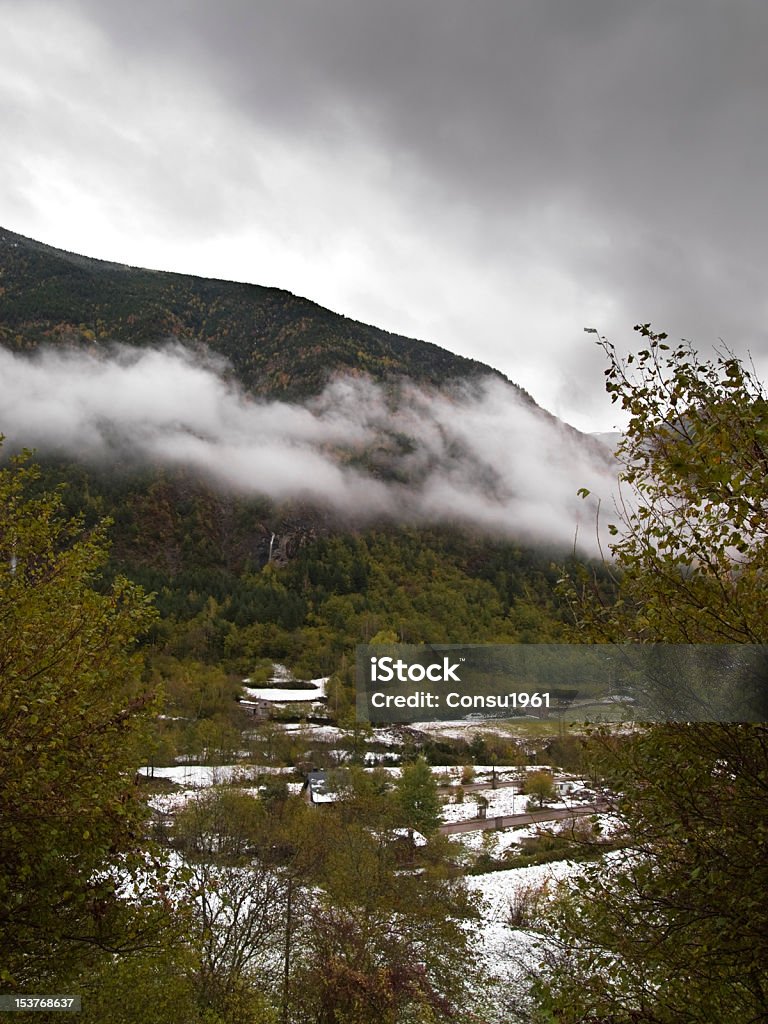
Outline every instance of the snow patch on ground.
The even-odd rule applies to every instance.
[[[454,785],[460,785],[466,767],[460,765],[456,766],[437,766],[431,768],[443,784]],[[514,781],[522,777],[527,770],[527,766],[495,766],[495,778],[500,782]],[[490,784],[494,776],[494,765],[470,765],[474,773],[473,783]]]
[[[501,816],[507,816],[527,813],[528,795],[518,793],[513,786],[496,790],[486,789],[466,794],[463,803],[451,803],[443,806],[443,820],[446,824],[478,818],[478,810],[477,797],[484,797],[488,802],[486,817],[489,819]],[[565,809],[568,805],[562,801],[549,801],[544,809]]]
[[[552,898],[560,883],[580,872],[584,866],[568,861],[561,861],[542,865],[505,870],[467,877],[466,882],[470,891],[478,894],[485,901],[482,922],[473,934],[475,955],[498,987],[498,995],[501,1000],[512,995],[518,1000],[524,1000],[529,979],[540,963],[542,950],[546,940],[537,932],[513,928],[509,926],[510,904],[520,891],[540,890],[545,898]],[[504,1020],[503,1011],[498,1019]]]
[[[508,850],[519,845],[524,839],[536,837],[542,827],[558,823],[550,823],[544,822],[511,829],[477,831],[455,834],[451,836],[452,841],[459,843],[468,851],[477,854],[488,851],[495,857],[502,857]]]
[[[518,846],[526,839],[535,838],[544,832],[556,831],[563,825],[570,826],[570,820],[560,821],[540,821],[521,827],[498,830],[477,831],[453,834],[450,839],[456,843],[460,843],[465,850],[474,854],[486,852],[500,859],[511,849]],[[613,836],[623,831],[623,824],[620,818],[611,814],[596,814],[585,819],[591,823],[593,819],[600,827],[600,834],[604,839]]]
[[[252,680],[248,677],[242,680],[244,693],[250,701],[259,700],[282,703],[311,701],[326,697],[326,688],[330,677],[320,677],[310,680],[306,688],[291,688],[288,684],[297,682],[287,667],[276,662],[273,666],[273,674],[269,680],[272,686],[254,687],[249,685]]]
[[[522,889],[539,888],[544,890],[548,896],[552,896],[560,882],[577,874],[583,870],[583,864],[565,860],[545,864],[490,872],[484,874],[467,876],[466,881],[469,888],[481,894],[487,903],[488,909],[484,919],[489,922],[497,922],[506,921],[510,902],[515,893]]]
[[[286,723],[275,721],[270,723],[277,727],[280,731],[291,734],[300,734],[309,738],[336,742],[346,735],[345,731],[336,726],[299,722]]]
[[[145,766],[138,769],[138,773],[149,779],[166,779],[178,785],[191,789],[198,789],[216,785],[243,783],[253,780],[262,774],[273,774],[294,773],[294,768],[254,765],[232,765],[214,766],[183,764],[170,767],[157,767]]]
[[[393,747],[400,747],[404,745],[403,735],[391,729],[381,728],[373,728],[372,737],[371,741],[377,743]]]
[[[149,807],[164,815],[171,815],[183,808],[189,801],[198,797],[200,790],[187,789],[186,790],[178,791],[171,793],[155,794],[150,797],[147,802]]]
[[[310,702],[318,700],[325,696],[325,685],[311,689],[296,689],[261,687],[257,688],[244,686],[243,691],[248,699],[242,703],[252,702],[259,700],[275,703],[283,703]]]
[[[163,815],[171,815],[182,809],[191,801],[201,797],[201,788],[196,788],[166,793],[154,794],[147,799],[148,806]],[[261,798],[261,788],[257,786],[244,786],[236,788],[236,792],[256,798]],[[288,794],[296,796],[301,794],[303,787],[303,783],[297,782],[287,782]]]

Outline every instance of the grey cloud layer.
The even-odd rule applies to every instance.
[[[129,5],[80,0],[78,4],[121,48],[201,74],[249,121],[276,131],[299,132],[333,146],[353,133],[390,150],[395,160],[422,166],[429,190],[440,199],[469,197],[498,214],[485,225],[491,230],[516,210],[561,203],[589,215],[611,215],[595,222],[598,234],[651,224],[663,235],[665,226],[690,228],[692,244],[707,240],[716,253],[726,237],[756,255],[763,251],[754,217],[763,208],[760,174],[768,152],[768,65],[764,59],[768,28],[768,8],[758,0],[650,2],[640,5],[620,0],[582,0],[577,4],[537,0],[490,0],[469,6],[462,0],[397,0],[383,5],[354,0],[299,0],[275,5],[232,0],[213,7],[206,0],[160,5],[141,0]]]
[[[5,16],[39,11],[35,40],[12,76],[0,112],[2,134],[23,144],[7,147],[6,180],[20,211],[41,201],[32,183],[42,173],[39,191],[71,199],[63,184],[81,173],[115,224],[134,217],[142,233],[203,243],[223,237],[271,238],[262,259],[238,263],[237,278],[283,285],[351,315],[482,358],[565,412],[599,403],[601,375],[583,342],[582,327],[595,326],[621,344],[638,320],[706,345],[720,337],[742,353],[751,347],[760,369],[768,368],[766,300],[768,209],[764,196],[764,169],[768,164],[768,7],[762,0],[479,0],[286,0],[278,3],[247,0],[133,0],[132,4],[95,0],[0,0]],[[306,275],[298,280],[298,261],[280,263],[274,238],[299,257]],[[42,152],[53,164],[47,171],[26,155]],[[33,64],[37,39],[47,42],[39,64]]]
[[[59,450],[76,457],[104,458],[124,454],[152,462],[190,466],[223,486],[241,492],[266,494],[277,500],[309,500],[335,508],[347,518],[464,523],[491,533],[572,545],[581,520],[583,541],[589,545],[594,508],[575,497],[582,486],[607,496],[615,483],[609,460],[585,440],[519,399],[511,388],[491,379],[449,395],[423,391],[405,383],[395,395],[359,378],[340,378],[304,406],[251,400],[224,380],[217,364],[199,364],[184,349],[135,350],[117,348],[109,358],[49,351],[29,359],[0,349],[0,426],[12,444]]]

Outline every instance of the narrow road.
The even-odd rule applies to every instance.
[[[608,804],[600,801],[599,803],[559,809],[545,808],[539,811],[503,816],[489,817],[484,819],[476,818],[444,825],[440,827],[439,831],[444,834],[453,834],[480,831],[502,829],[542,822],[563,820],[597,813],[608,810]]]

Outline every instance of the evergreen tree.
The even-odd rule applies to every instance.
[[[441,819],[441,807],[435,778],[427,762],[423,757],[419,757],[414,762],[404,765],[396,786],[397,798],[406,825],[418,830],[428,837],[438,830]]]

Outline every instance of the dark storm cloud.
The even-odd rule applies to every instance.
[[[766,156],[768,64],[764,59],[768,10],[763,3],[661,2],[483,2],[469,5],[463,0],[390,0],[385,4],[332,0],[273,4],[185,2],[114,4],[82,0],[79,4],[130,60],[139,55],[206,79],[247,117],[281,130],[309,132],[330,143],[349,132],[360,132],[372,142],[389,143],[398,159],[421,162],[438,192],[458,187],[465,196],[478,188],[514,207],[531,200],[608,203],[623,211],[618,228],[634,208],[699,218],[703,232],[725,220],[736,230],[753,227],[749,196],[734,204],[734,192],[745,183],[755,199],[762,194],[755,172]]]
[[[484,358],[536,391],[533,352],[550,401],[559,388],[565,410],[593,401],[601,382],[581,329],[592,324],[621,341],[639,319],[707,344],[720,336],[742,351],[767,349],[762,283],[766,278],[764,172],[768,159],[768,5],[759,0],[659,0],[637,4],[622,0],[386,0],[293,0],[258,2],[64,0],[56,9],[78,13],[98,40],[103,63],[93,71],[92,93],[66,79],[80,98],[82,145],[98,164],[124,115],[125,166],[169,234],[247,229],[257,233],[268,219],[289,245],[328,263],[323,244],[341,232],[353,255],[340,270],[352,308],[343,309]],[[85,115],[121,79],[135,83],[137,102],[167,126],[151,143],[131,135],[133,110],[125,93],[107,107],[114,120],[101,134]],[[351,270],[360,246],[371,248],[358,281]],[[292,152],[303,171],[283,172],[281,157]],[[282,191],[262,179],[276,165]]]

